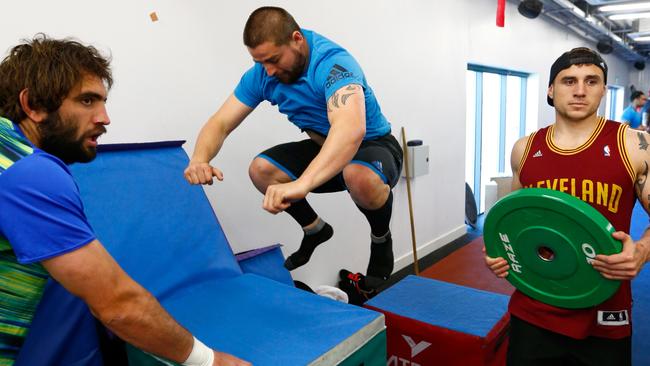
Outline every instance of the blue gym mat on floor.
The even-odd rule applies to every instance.
[[[410,275],[366,303],[366,305],[435,326],[479,337],[485,337],[494,327],[495,323],[499,321],[507,311],[509,296],[462,286],[431,279]]]
[[[189,161],[179,141],[166,143],[103,146],[96,160],[89,164],[75,164],[72,169],[80,189],[87,216],[99,239],[128,274],[155,295],[163,306],[184,326],[210,347],[236,355],[257,365],[334,365],[353,358],[355,365],[376,366],[385,365],[385,343],[377,342],[385,334],[384,317],[379,313],[312,294],[280,282],[253,274],[244,274],[236,260],[202,188],[188,184],[181,173]],[[86,306],[52,282],[53,289],[46,293],[18,365],[101,365],[92,318],[88,318]],[[61,307],[59,300],[67,296],[71,303]],[[373,360],[362,358],[363,352],[374,355]]]

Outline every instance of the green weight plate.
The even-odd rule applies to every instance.
[[[615,230],[605,217],[588,204],[568,194],[553,190],[541,188],[528,188],[518,190],[502,198],[490,210],[484,223],[484,240],[487,254],[491,257],[502,257],[508,261],[510,268],[507,278],[515,287],[525,294],[544,303],[565,308],[584,308],[596,305],[610,298],[618,289],[620,282],[604,278],[589,262],[598,254],[610,255],[621,252],[622,244],[610,236]]]

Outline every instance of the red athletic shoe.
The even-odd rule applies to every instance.
[[[345,292],[348,296],[348,303],[355,305],[361,305],[371,298],[377,295],[377,291],[374,289],[367,288],[365,282],[365,276],[360,273],[353,273],[342,268],[339,273],[340,280],[338,284],[339,288]]]

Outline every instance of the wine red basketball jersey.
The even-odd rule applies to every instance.
[[[588,203],[606,217],[616,230],[629,232],[631,215],[635,201],[635,173],[628,156],[624,138],[627,125],[605,120],[601,117],[595,130],[585,144],[573,149],[562,149],[553,143],[553,125],[539,130],[530,136],[519,167],[519,177],[521,185],[525,188],[548,188],[568,193]],[[621,338],[631,335],[631,290],[629,281],[622,281],[620,288],[613,297],[594,307],[583,309],[564,309],[545,304],[531,298],[518,291],[512,295],[509,307],[511,314],[537,326],[574,338],[580,339],[592,336],[611,338]]]

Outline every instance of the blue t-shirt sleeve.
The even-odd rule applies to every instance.
[[[252,108],[256,108],[264,99],[262,89],[262,80],[264,73],[263,67],[259,64],[256,64],[245,72],[242,77],[234,92],[235,97],[241,102]]]
[[[623,122],[629,123],[632,128],[634,128],[638,127],[641,123],[641,116],[640,118],[641,113],[637,112],[636,112],[633,108],[629,107],[624,110],[622,117]]]
[[[65,165],[51,156],[36,153],[18,161],[0,176],[0,233],[8,239],[20,263],[28,263],[40,261],[72,251],[89,243],[95,239],[95,235],[86,218],[77,186]]]
[[[630,114],[631,110],[628,108],[626,108],[623,112],[621,119],[625,122],[631,122],[631,118]]]
[[[350,55],[346,53],[340,53],[325,59],[317,66],[316,75],[316,83],[323,87],[325,99],[326,101],[340,88],[350,84],[358,84],[365,88],[365,78],[362,69],[355,59]]]

